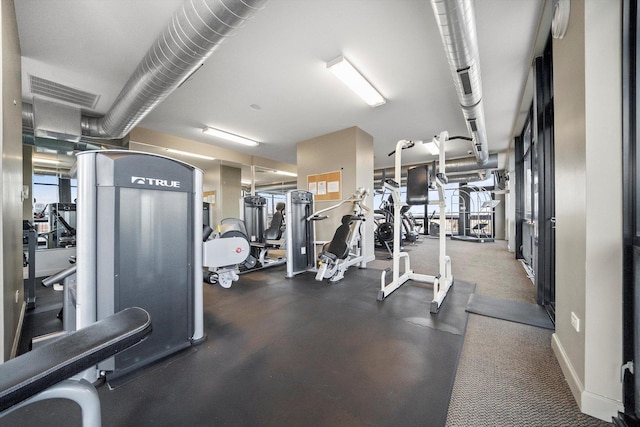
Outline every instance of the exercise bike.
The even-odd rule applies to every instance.
[[[307,221],[323,220],[329,217],[320,214],[348,203],[353,204],[353,212],[342,217],[341,224],[336,230],[331,241],[323,245],[317,261],[318,267],[315,280],[320,281],[327,279],[331,283],[336,283],[343,279],[346,272],[350,266],[358,264],[360,268],[366,268],[366,260],[364,254],[364,225],[366,217],[370,210],[364,203],[369,191],[361,188],[351,196],[338,204],[316,212],[308,217]]]

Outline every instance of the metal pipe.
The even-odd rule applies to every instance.
[[[488,161],[488,147],[482,99],[482,87],[479,56],[473,4],[472,0],[430,0],[433,9],[458,96],[469,134],[473,137],[472,148],[478,164],[485,165]]]
[[[266,0],[186,0],[172,17],[171,21],[144,56],[107,113],[102,117],[81,116],[81,133],[86,136],[109,139],[120,139],[130,132],[143,118],[187,79],[201,67],[203,63],[224,40],[239,28],[262,7]],[[33,107],[23,103],[23,127],[34,128]]]
[[[471,171],[480,174],[482,171],[498,169],[498,154],[490,154],[487,162],[483,165],[478,165],[477,160],[473,157],[445,160],[445,164],[448,176],[462,172],[467,172],[471,175]],[[383,169],[379,169],[374,172],[374,182],[380,181],[383,176]],[[419,165],[402,166],[402,175],[404,180],[407,174],[408,169]],[[436,169],[438,166],[438,162],[436,162]]]
[[[119,138],[130,132],[141,120],[184,81],[194,73],[222,42],[258,10],[266,0],[190,0],[184,2],[172,18],[170,23],[139,63],[136,69],[105,116],[97,119],[88,117],[82,117],[82,133],[90,136],[112,138]]]

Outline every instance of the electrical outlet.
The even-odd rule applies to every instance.
[[[571,324],[576,331],[576,332],[580,332],[580,320],[577,315],[573,312],[571,312]]]

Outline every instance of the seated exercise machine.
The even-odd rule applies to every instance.
[[[332,283],[342,280],[347,269],[353,265],[357,265],[361,268],[366,268],[366,261],[364,253],[365,243],[364,245],[365,234],[364,229],[366,217],[370,210],[364,203],[369,191],[361,187],[353,195],[337,204],[313,213],[313,214],[305,219],[309,221],[316,221],[328,218],[322,214],[346,204],[351,204],[353,208],[352,213],[342,216],[341,224],[336,230],[332,240],[324,245],[318,257],[318,269],[315,278],[319,282],[326,278]]]
[[[446,233],[442,232],[439,235],[439,274],[435,276],[414,273],[410,266],[409,254],[400,250],[400,233],[394,233],[392,273],[392,281],[386,285],[386,275],[390,269],[384,270],[381,275],[381,287],[377,299],[381,301],[409,280],[433,284],[433,298],[430,305],[430,313],[437,313],[453,282],[450,257],[446,255]],[[394,229],[399,231],[401,218],[400,212],[402,207],[400,186],[401,178],[401,151],[415,146],[415,141],[400,140],[396,145],[396,150],[389,155],[395,154],[395,180],[388,183],[393,192],[394,200]],[[446,209],[445,190],[446,179],[445,170],[445,155],[444,144],[448,139],[448,132],[444,131],[432,140],[439,149],[439,169],[435,177],[435,183],[439,196],[440,219],[444,221]],[[408,204],[413,201],[408,199],[410,190],[418,188],[420,194],[424,195],[424,199],[417,202],[423,204],[428,194],[428,176],[426,168],[422,168],[421,178],[423,182],[417,184],[407,180]],[[403,271],[400,275],[400,259],[403,259]]]
[[[285,203],[281,202],[277,202],[269,228],[264,228],[267,221],[266,200],[263,196],[245,196],[242,201],[243,205],[243,217],[249,238],[253,256],[257,258],[257,262],[253,268],[247,270],[266,268],[284,264],[287,261],[282,257],[273,258],[269,257],[269,250],[283,249],[285,242],[283,236],[283,232],[285,212]]]
[[[251,255],[248,236],[241,219],[230,218],[222,220],[215,238],[210,239],[214,229],[205,225],[203,235],[203,278],[206,283],[219,285],[224,288],[230,288],[234,281],[238,281],[240,264],[247,268],[251,268],[256,265],[256,259]]]
[[[123,352],[147,337],[152,332],[151,320],[147,311],[137,307],[132,307],[111,315],[82,329],[0,364],[0,418],[29,404],[44,400],[64,398],[75,401],[80,406],[82,415],[82,425],[86,427],[99,427],[101,423],[101,412],[99,396],[93,384],[85,379],[79,374],[106,359]]]

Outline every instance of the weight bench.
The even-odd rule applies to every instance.
[[[0,417],[31,403],[52,398],[66,398],[76,402],[81,406],[83,427],[101,426],[101,414],[99,397],[95,387],[85,379],[74,376],[102,361],[138,343],[151,333],[152,328],[149,314],[142,308],[128,308],[22,355],[0,364]]]

